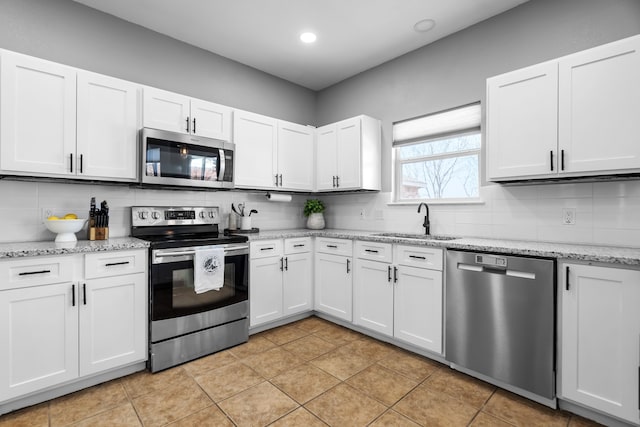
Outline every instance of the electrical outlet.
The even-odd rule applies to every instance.
[[[42,208],[42,219],[45,220],[49,217],[53,215],[54,215],[54,209],[52,208]]]
[[[562,223],[565,225],[575,225],[576,221],[576,209],[574,208],[563,208],[562,213]]]

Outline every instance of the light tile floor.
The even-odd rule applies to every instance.
[[[315,317],[311,317],[294,323],[251,336],[247,343],[156,374],[141,372],[0,417],[0,427],[13,426],[265,426],[506,426],[592,426],[597,424],[566,412],[552,410],[450,369],[443,365]]]

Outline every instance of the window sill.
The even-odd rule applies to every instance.
[[[434,205],[480,205],[485,204],[485,201],[479,198],[477,199],[459,200],[427,200],[405,201],[398,202],[392,201],[387,203],[387,206],[416,206],[421,203],[425,203],[429,205],[429,206]]]

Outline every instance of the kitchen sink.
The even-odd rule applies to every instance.
[[[445,241],[459,239],[459,237],[446,236],[440,235],[427,235],[421,234],[399,233],[395,233],[390,232],[386,233],[381,233],[373,234],[373,236],[384,237],[392,237],[405,239],[428,240],[432,240]]]

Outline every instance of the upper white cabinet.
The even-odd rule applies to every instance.
[[[316,130],[317,139],[316,146],[316,186],[318,191],[365,190],[381,190],[381,125],[379,120],[362,115],[321,127]]]
[[[637,77],[640,72],[640,36],[635,36],[544,63],[487,79],[487,163],[488,179],[495,181],[567,177],[636,172],[640,169],[640,145],[635,143],[634,124],[640,110],[640,87],[637,83]]]
[[[560,315],[560,397],[576,402],[636,424],[640,423],[639,411],[640,321],[640,271],[567,263],[561,266],[559,284],[561,310]]]
[[[0,170],[15,172],[29,172],[56,175],[75,175],[73,157],[76,152],[76,70],[59,64],[5,51],[0,51]]]
[[[143,100],[143,126],[151,128],[197,135],[227,141],[231,141],[232,108],[210,102],[192,98],[179,94],[145,86]]]
[[[313,190],[313,154],[314,128],[287,122],[249,112],[236,110],[234,114],[234,142],[236,146],[235,187],[248,188],[309,191]]]
[[[139,123],[139,87],[129,82],[6,51],[0,51],[0,169],[10,174],[132,181],[137,180],[137,131]]]

